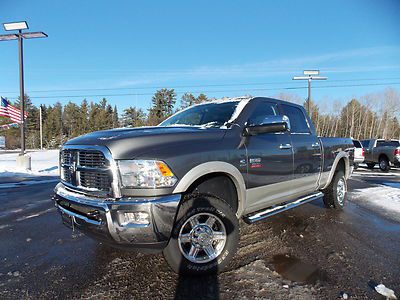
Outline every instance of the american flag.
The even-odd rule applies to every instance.
[[[17,108],[11,105],[8,100],[2,97],[1,96],[0,107],[0,116],[8,117],[9,118],[14,122],[21,124],[21,111]],[[27,114],[25,114],[25,119],[27,118]]]

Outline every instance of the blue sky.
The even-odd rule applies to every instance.
[[[51,104],[58,100],[65,104],[68,100],[79,102],[84,98],[96,101],[104,96],[121,109],[133,105],[147,109],[150,104],[151,94],[159,87],[176,88],[179,97],[183,92],[204,92],[211,97],[238,96],[245,94],[272,96],[282,92],[293,93],[305,98],[307,89],[285,90],[292,87],[305,87],[307,82],[292,82],[292,76],[300,75],[303,69],[318,69],[329,78],[327,82],[315,82],[315,86],[380,84],[384,85],[323,88],[313,89],[313,98],[320,103],[336,100],[344,101],[351,97],[382,90],[389,85],[400,89],[400,0],[367,1],[187,1],[22,1],[0,0],[0,22],[27,20],[32,31],[45,31],[50,37],[46,39],[26,40],[25,45],[25,73],[26,89],[35,104]],[[0,42],[0,95],[12,98],[18,96],[18,67],[17,42]]]

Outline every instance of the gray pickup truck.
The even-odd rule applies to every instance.
[[[94,132],[71,140],[64,144],[60,152],[61,181],[55,188],[54,200],[65,224],[113,246],[144,251],[163,251],[166,260],[174,271],[181,273],[200,274],[224,270],[238,248],[240,218],[250,224],[307,202],[322,198],[327,208],[342,209],[345,204],[347,185],[353,163],[353,144],[351,138],[321,138],[316,135],[315,129],[302,106],[270,98],[251,98],[236,98],[193,106],[177,113],[155,127],[128,128]]]
[[[380,169],[385,172],[389,171],[391,166],[400,167],[400,144],[399,140],[370,139],[362,140],[361,143],[364,149],[365,157],[365,163],[367,164],[368,168],[373,169],[378,162],[378,164]]]

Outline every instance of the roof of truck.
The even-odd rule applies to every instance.
[[[303,108],[303,106],[292,102],[287,101],[269,97],[257,96],[250,96],[244,95],[246,96],[232,97],[225,97],[217,99],[211,101],[198,104],[199,105],[201,105],[209,103],[221,103],[229,101],[242,101],[249,102],[250,100],[257,99],[263,99],[283,104],[287,104]]]

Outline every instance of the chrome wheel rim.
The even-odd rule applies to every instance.
[[[381,160],[380,163],[380,168],[382,169],[386,169],[387,165],[385,160]]]
[[[187,220],[180,229],[178,240],[179,249],[184,257],[188,260],[194,263],[206,263],[211,261],[218,257],[222,252],[225,246],[227,238],[225,227],[221,219],[214,215],[209,213],[200,213],[192,216]]]
[[[346,186],[345,182],[343,178],[342,178],[338,181],[336,190],[337,198],[337,199],[340,205],[343,205],[344,201],[344,199],[346,191]]]

